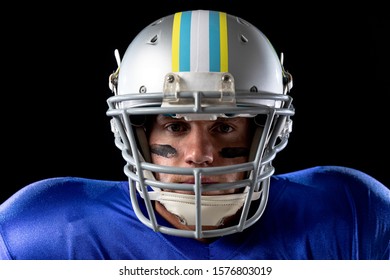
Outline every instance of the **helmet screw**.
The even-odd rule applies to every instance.
[[[173,83],[175,79],[173,75],[168,75],[166,79],[168,81],[166,82]]]
[[[140,93],[146,93],[147,90],[145,86],[141,86],[139,90]]]
[[[230,76],[226,74],[222,76],[222,81],[225,82],[229,82],[230,80]]]

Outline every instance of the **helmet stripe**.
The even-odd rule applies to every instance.
[[[227,28],[226,13],[210,11],[210,16],[209,32],[210,50],[210,71],[215,72],[223,72],[228,71],[228,59]]]
[[[191,49],[191,71],[201,72],[205,72],[209,71],[209,58],[210,54],[209,49],[209,19],[210,19],[208,11],[204,11],[200,10],[202,11],[193,12],[192,26],[191,33],[191,42],[192,40]]]
[[[227,22],[226,13],[211,11],[197,11],[195,12],[187,11],[174,14],[172,37],[172,72],[188,71],[207,72],[207,71],[218,72],[228,72],[228,49]]]
[[[227,22],[227,18],[226,13],[224,13],[220,12],[220,63],[220,72],[228,72],[228,41]]]
[[[219,72],[220,66],[220,38],[219,13],[217,12],[212,11],[209,16],[210,18],[209,30],[209,34],[210,62],[209,60],[210,67],[210,71]]]
[[[179,53],[178,47],[179,49],[179,40],[180,24],[181,14],[183,13],[176,13],[174,16],[172,31],[172,70],[173,72],[177,72],[179,68],[178,51]]]
[[[190,71],[190,44],[191,22],[191,12],[181,12],[175,14],[174,18],[172,40],[172,67],[174,72],[179,71]]]

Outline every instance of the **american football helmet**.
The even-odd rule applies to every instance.
[[[121,151],[126,164],[124,170],[129,182],[130,198],[135,212],[140,221],[155,231],[177,236],[197,238],[209,238],[243,231],[261,218],[267,203],[271,177],[274,173],[272,162],[278,152],[286,146],[292,127],[291,116],[295,115],[290,92],[293,77],[283,68],[283,54],[279,57],[265,35],[253,25],[239,17],[217,11],[196,10],[179,12],[161,18],[144,28],[132,41],[121,59],[116,49],[115,54],[119,68],[109,76],[109,86],[113,95],[107,99],[108,107],[107,115],[111,118],[111,125],[116,145]],[[200,167],[177,167],[158,165],[152,162],[144,124],[147,117],[161,114],[190,121],[203,120],[215,120],[219,118],[245,117],[252,118],[256,124],[248,162],[226,166]],[[193,230],[181,229],[160,222],[153,205],[157,200],[183,222],[193,226]],[[202,185],[201,177],[216,174],[226,174],[238,171],[245,172],[246,178],[234,182]],[[159,172],[195,176],[194,184],[167,183],[157,180],[155,174]],[[209,229],[208,225],[219,225],[227,214],[237,213],[239,218],[235,224]],[[240,189],[238,193],[216,196],[201,195],[207,190]],[[194,193],[172,195],[177,190]]]

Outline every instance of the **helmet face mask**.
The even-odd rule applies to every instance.
[[[130,197],[137,217],[146,225],[156,231],[168,234],[196,238],[207,238],[239,232],[252,225],[261,217],[267,203],[270,177],[274,172],[272,161],[277,153],[286,146],[291,127],[290,117],[294,114],[291,97],[287,94],[291,87],[291,75],[285,72],[279,59],[266,37],[256,28],[239,18],[219,12],[198,10],[179,13],[162,18],[141,31],[129,46],[117,71],[110,78],[113,96],[109,98],[107,115],[110,116],[116,144],[126,162],[124,170],[129,180]],[[187,121],[214,121],[220,118],[232,118],[243,117],[253,119],[253,138],[247,162],[230,165],[203,167],[184,167],[159,165],[152,162],[146,126],[147,121],[158,115],[162,115]],[[182,229],[160,223],[155,211],[154,200],[160,203],[188,227]],[[240,172],[247,175],[233,182],[202,183],[202,178]],[[187,183],[162,182],[158,180],[156,174],[174,174],[194,178]],[[207,196],[204,192],[234,190],[232,194]],[[225,224],[223,220],[238,212],[236,224]],[[231,201],[228,207],[226,201]]]

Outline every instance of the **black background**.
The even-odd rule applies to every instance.
[[[107,107],[106,100],[111,93],[108,87],[108,76],[117,68],[113,50],[118,49],[122,55],[135,35],[150,23],[161,17],[181,10],[200,9],[220,10],[243,18],[255,25],[269,38],[278,53],[283,52],[285,56],[285,68],[293,75],[294,85],[292,92],[296,113],[289,145],[278,156],[274,162],[278,174],[318,165],[343,165],[362,170],[389,186],[389,117],[388,100],[390,92],[388,67],[390,46],[387,39],[390,35],[389,22],[385,9],[371,4],[367,6],[343,6],[320,2],[298,7],[293,4],[284,5],[279,1],[271,7],[269,2],[225,0],[219,1],[162,0],[154,2],[110,2],[88,6],[64,4],[57,2],[40,6],[35,3],[2,10],[9,17],[2,25],[3,34],[2,47],[2,168],[3,184],[0,189],[0,203],[25,185],[44,178],[60,176],[76,176],[108,180],[127,180],[122,170],[124,162],[114,143],[106,113]]]

